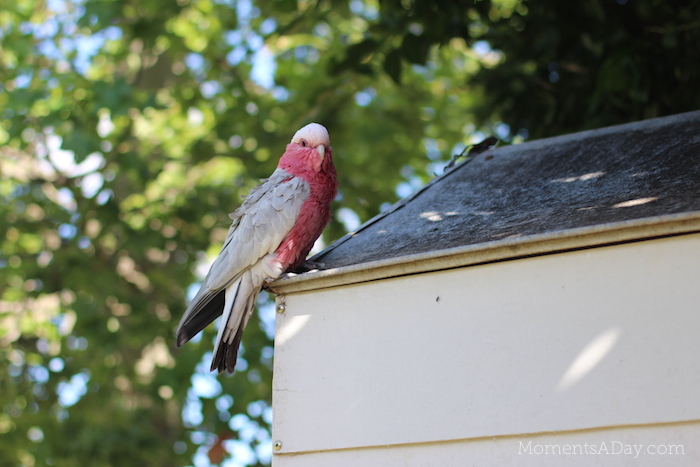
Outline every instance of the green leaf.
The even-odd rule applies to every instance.
[[[79,164],[90,154],[94,152],[100,151],[100,141],[94,133],[86,131],[81,128],[77,128],[64,136],[61,147],[64,150],[73,151],[75,155],[75,163]]]
[[[419,36],[409,33],[404,36],[401,47],[402,52],[405,59],[412,63],[425,66],[430,48],[431,43],[429,38],[423,35]]]
[[[398,49],[392,49],[386,56],[384,62],[384,69],[396,84],[401,84],[402,64],[402,60],[401,51]]]
[[[373,39],[366,39],[358,43],[352,45],[347,48],[345,52],[345,57],[343,60],[332,67],[332,74],[338,74],[349,69],[353,69],[361,73],[367,73],[367,67],[365,63],[377,49],[380,43]]]

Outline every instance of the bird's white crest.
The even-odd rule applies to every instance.
[[[310,123],[299,130],[295,133],[291,141],[293,143],[300,143],[303,138],[311,147],[316,147],[320,145],[328,146],[330,143],[329,135],[327,130],[323,125],[316,123]]]

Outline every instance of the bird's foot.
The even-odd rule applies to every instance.
[[[297,273],[301,273],[310,271],[315,270],[320,270],[325,268],[325,264],[321,262],[310,261],[305,259],[301,264],[301,265],[291,272]]]

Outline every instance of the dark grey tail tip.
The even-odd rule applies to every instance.
[[[219,375],[225,372],[231,376],[234,372],[236,363],[236,359],[234,358],[232,363],[230,358],[227,358],[227,349],[223,349],[219,348],[215,352],[210,368],[210,371],[217,371]]]
[[[222,374],[225,373],[229,375],[235,374],[234,373],[234,368],[230,368],[224,364],[219,365],[218,366],[216,362],[212,362],[212,364],[210,368],[210,371],[217,371],[218,374]]]
[[[177,334],[177,340],[176,344],[178,348],[182,347],[185,343],[189,341],[191,339],[185,333],[181,332]]]

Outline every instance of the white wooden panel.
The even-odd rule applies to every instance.
[[[642,424],[700,419],[700,280],[700,234],[696,234],[396,278],[285,296],[287,312],[278,316],[273,389],[273,438],[282,442],[281,453],[425,442],[631,424]]]
[[[660,466],[693,467],[700,465],[700,422],[675,425],[661,425],[642,427],[630,427],[518,437],[493,438],[422,444],[391,446],[298,454],[276,455],[273,459],[273,467],[381,467],[462,467],[469,466],[578,467],[605,466],[656,467]]]

